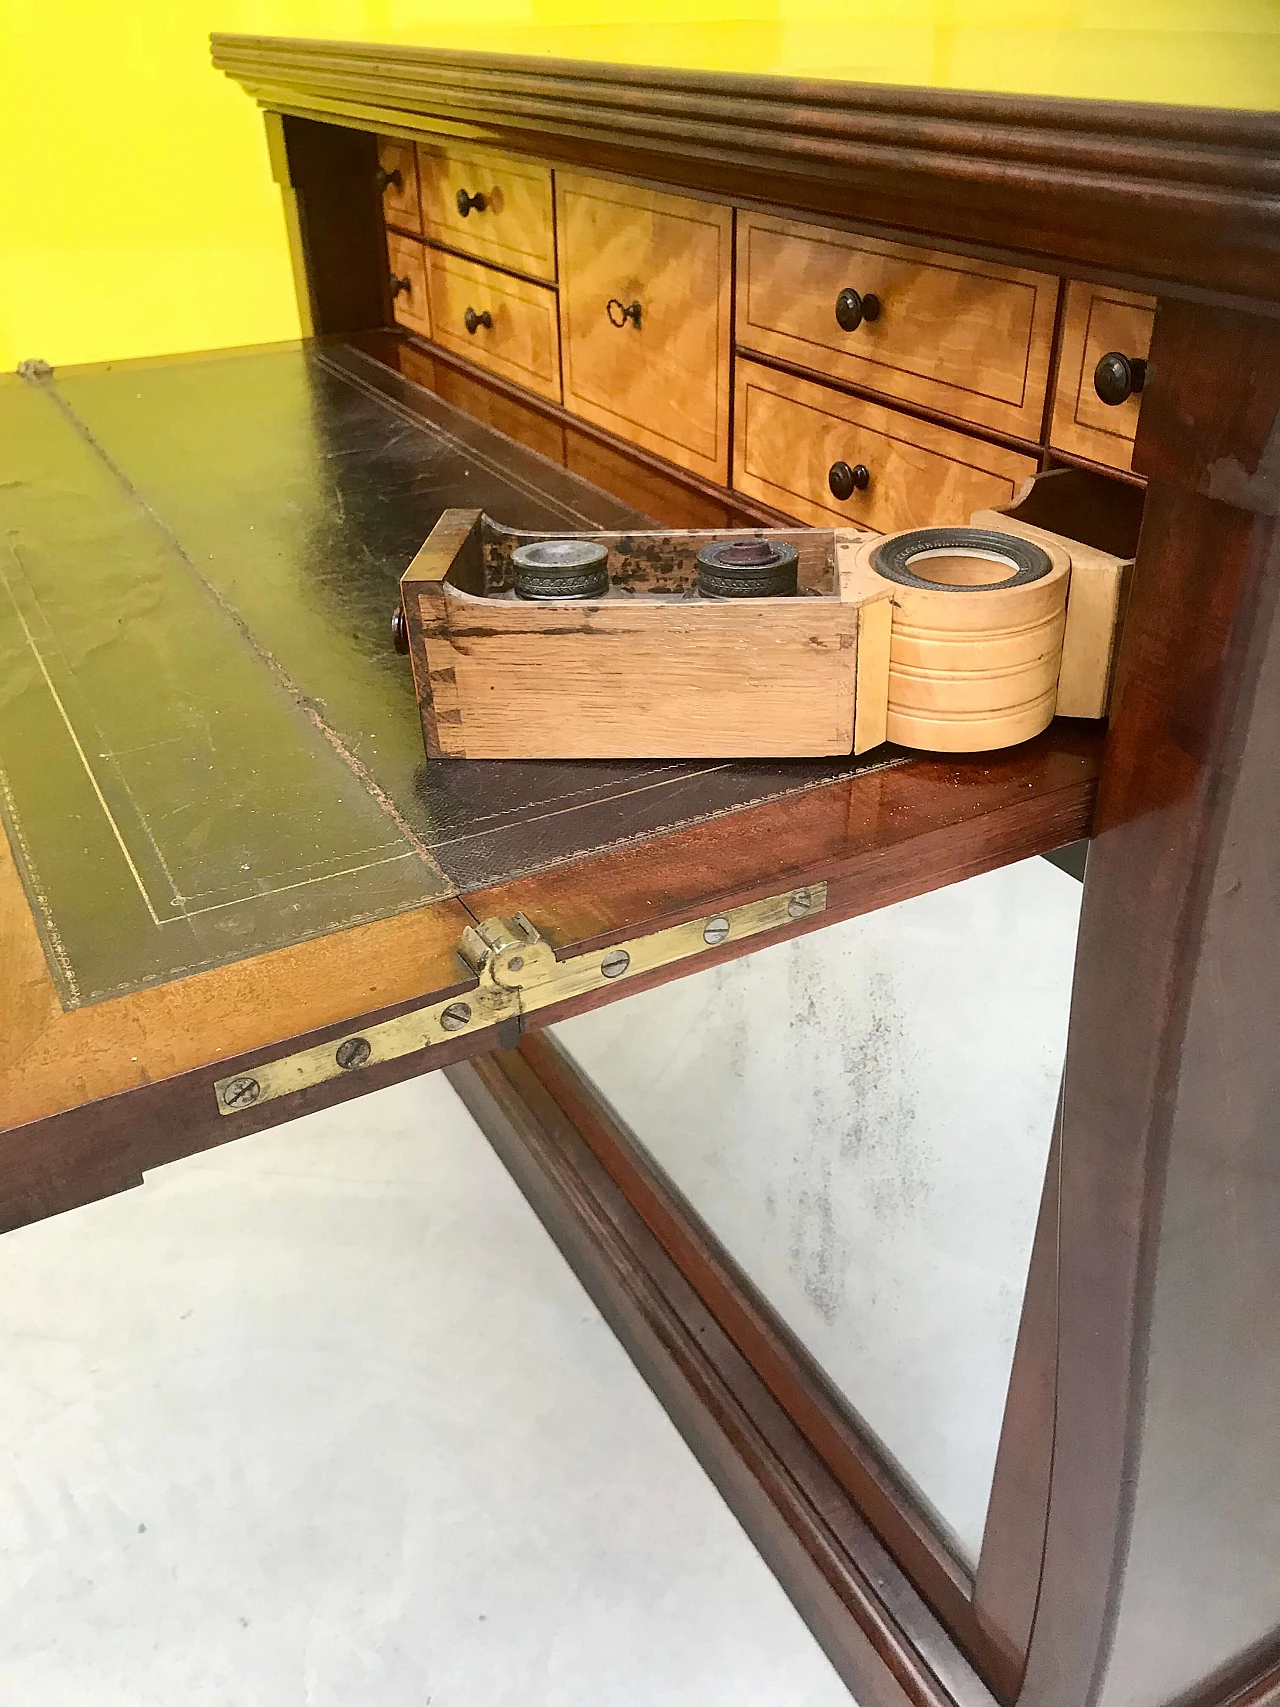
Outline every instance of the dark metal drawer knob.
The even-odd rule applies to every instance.
[[[459,188],[454,202],[461,217],[466,218],[473,209],[481,213],[487,210],[487,198],[483,192],[478,192],[471,196],[464,188]]]
[[[1100,400],[1108,406],[1119,406],[1133,396],[1141,393],[1145,385],[1147,362],[1141,358],[1131,358],[1113,350],[1103,355],[1098,362],[1094,372],[1094,389]]]
[[[390,292],[393,299],[401,293],[411,294],[412,285],[409,276],[397,277],[393,272],[390,276]]]
[[[403,178],[399,169],[388,170],[379,165],[376,174],[376,180],[379,191],[384,193],[389,188],[393,187],[398,190],[403,188]]]
[[[492,317],[488,310],[477,312],[469,306],[464,313],[464,325],[469,334],[474,335],[481,326],[487,329],[492,328]]]
[[[393,646],[398,654],[405,655],[409,653],[410,646],[406,615],[402,604],[397,604],[391,616],[391,630]]]
[[[873,322],[879,317],[882,306],[879,298],[872,293],[860,294],[853,288],[848,287],[840,291],[836,301],[835,315],[838,324],[844,331],[853,332],[864,322]]]
[[[828,482],[830,490],[834,497],[841,501],[849,499],[855,490],[866,491],[870,482],[870,471],[864,464],[858,464],[852,467],[843,461],[837,461],[831,467],[828,474]]]
[[[624,305],[617,297],[609,299],[606,305],[606,312],[612,325],[618,328],[625,327],[629,319],[638,330],[641,324],[642,307],[638,299],[629,305]]]

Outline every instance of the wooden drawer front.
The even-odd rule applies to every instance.
[[[727,479],[732,215],[729,208],[558,172],[556,184],[566,405],[582,417],[721,484]],[[610,303],[614,320],[638,302],[639,326],[631,316],[616,325],[610,317]]]
[[[561,393],[555,291],[436,250],[426,251],[433,338],[439,344],[547,398],[559,401]],[[490,324],[477,323],[474,332],[468,331],[468,316],[489,317]]]
[[[735,421],[734,484],[737,489],[811,525],[864,525],[886,533],[920,526],[964,523],[975,508],[1009,504],[1019,486],[1038,470],[1035,459],[902,414],[881,405],[835,393],[828,388],[741,360],[738,364]],[[868,483],[843,502],[832,495],[829,472],[837,462],[868,470]]]
[[[424,232],[429,239],[459,251],[550,282],[555,280],[555,253],[552,202],[552,176],[548,167],[461,145],[418,144]],[[476,196],[483,196],[484,206],[470,205]],[[469,210],[461,212],[460,197]]]
[[[1056,385],[1050,442],[1052,447],[1124,471],[1130,471],[1140,403],[1138,394],[1119,404],[1106,404],[1095,390],[1094,375],[1099,359],[1111,352],[1146,362],[1153,328],[1156,300],[1152,297],[1073,280],[1068,285],[1058,377]]]
[[[1054,277],[763,216],[742,214],[739,221],[738,250],[737,341],[742,346],[983,425],[1034,440],[1040,438],[1059,280]],[[837,300],[845,289],[878,298],[879,314],[845,331],[836,318]]]
[[[416,153],[414,143],[390,138],[378,138],[379,165],[388,176],[398,174],[399,182],[388,182],[382,191],[385,220],[388,226],[421,235],[422,226]]]
[[[388,256],[393,294],[392,300],[393,314],[396,322],[424,336],[431,336],[431,323],[425,247],[419,241],[387,231]]]

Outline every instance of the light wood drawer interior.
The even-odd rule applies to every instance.
[[[1121,356],[1129,365],[1147,360],[1156,306],[1155,298],[1081,281],[1069,281],[1050,438],[1051,447],[1124,471],[1130,471],[1140,405],[1140,392],[1114,405],[1103,401],[1094,379],[1100,361],[1107,355]]]
[[[424,336],[431,336],[431,323],[425,249],[421,242],[388,230],[387,241],[394,319],[401,325]]]
[[[860,524],[885,532],[921,526],[965,523],[975,509],[1009,504],[1020,485],[1037,471],[1037,459],[833,390],[740,358],[737,369],[735,412],[734,484],[737,489],[811,525]],[[841,465],[859,479],[846,500],[832,494],[832,470]]]
[[[426,250],[433,338],[435,342],[545,397],[559,402],[561,392],[555,291],[438,250]]]
[[[1050,276],[761,215],[741,214],[738,235],[737,340],[744,347],[978,424],[1032,440],[1040,437],[1059,280]]]
[[[732,214],[729,208],[634,187],[557,172],[556,187],[566,405],[582,417],[721,484],[727,479],[728,447]]]
[[[419,185],[415,145],[411,142],[392,138],[378,138],[378,157],[381,174],[384,217],[388,226],[417,234],[422,231]]]
[[[429,239],[464,253],[549,282],[555,279],[555,252],[552,201],[552,173],[546,166],[463,145],[420,143],[418,149],[424,232]]]

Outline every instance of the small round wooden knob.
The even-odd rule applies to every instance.
[[[872,293],[860,294],[853,288],[847,287],[839,292],[836,302],[835,314],[838,325],[845,331],[851,332],[857,329],[862,323],[875,321],[880,315],[882,305],[879,298]]]
[[[473,336],[480,327],[492,328],[492,318],[489,311],[485,310],[478,313],[469,306],[466,310],[464,316],[464,324],[467,332]]]
[[[841,501],[849,499],[855,490],[866,490],[870,482],[870,471],[863,463],[852,466],[843,461],[837,461],[831,466],[828,476],[829,488],[834,497]]]
[[[389,188],[393,187],[397,189],[403,188],[403,178],[399,169],[388,170],[379,165],[376,174],[377,186],[380,192],[385,192]]]
[[[412,289],[411,280],[408,276],[398,278],[393,272],[390,276],[390,292],[393,299],[402,292],[410,294]]]
[[[1094,389],[1100,400],[1108,406],[1118,406],[1144,390],[1147,362],[1141,358],[1130,358],[1117,350],[1102,355],[1094,371]]]
[[[397,604],[391,616],[391,632],[394,649],[398,654],[407,655],[410,650],[409,636],[403,604]]]
[[[460,216],[466,218],[473,209],[477,212],[486,212],[487,200],[485,195],[482,191],[471,195],[463,188],[459,188],[454,202]]]
[[[625,306],[620,299],[615,297],[609,299],[606,305],[606,312],[612,325],[618,328],[625,327],[629,319],[638,330],[641,324],[642,307],[638,299]]]

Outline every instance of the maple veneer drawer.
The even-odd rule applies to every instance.
[[[558,402],[561,394],[556,299],[555,291],[438,250],[426,250],[433,341],[545,397]]]
[[[380,137],[377,144],[384,215],[387,226],[421,235],[422,228],[416,150],[413,142],[390,138]]]
[[[556,279],[551,170],[546,166],[463,145],[419,142],[418,159],[424,233],[429,240],[548,282]]]
[[[580,416],[723,485],[727,477],[728,450],[732,213],[727,207],[557,171],[556,186],[562,340],[566,406]]]
[[[408,329],[430,337],[431,325],[425,248],[421,242],[388,229],[386,233],[394,320]]]
[[[1059,280],[1055,277],[767,216],[742,213],[738,233],[737,338],[739,345],[978,424],[1032,440],[1040,438]]]
[[[1069,281],[1050,437],[1051,447],[1125,471],[1131,470],[1140,403],[1139,391],[1132,391],[1120,401],[1108,402],[1100,395],[1096,376],[1099,362],[1108,355],[1122,356],[1127,364],[1143,363],[1133,376],[1143,375],[1153,329],[1156,298],[1080,281]],[[1124,386],[1112,391],[1103,380],[1103,389],[1118,398]],[[1124,374],[1122,369],[1107,376],[1114,382]]]
[[[965,523],[976,508],[996,508],[1010,502],[1019,486],[1038,471],[1036,459],[906,415],[885,406],[839,393],[817,383],[780,373],[740,358],[737,366],[733,487],[811,525],[855,524],[886,532],[916,527]],[[850,494],[842,500],[833,493],[833,484]]]

